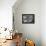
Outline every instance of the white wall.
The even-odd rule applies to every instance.
[[[15,0],[0,0],[0,27],[6,27],[10,29],[12,28],[12,8],[13,4],[17,1]]]
[[[42,0],[41,3],[41,16],[42,14],[41,19],[41,34],[42,42],[42,46],[46,46],[46,0]]]
[[[18,32],[22,32],[23,33],[25,38],[28,37],[26,38],[31,39],[35,41],[36,45],[37,46],[42,46],[40,45],[41,43],[41,33],[40,35],[41,31],[41,24],[40,19],[41,21],[41,14],[40,16],[41,10],[41,3],[40,5],[41,1],[39,0],[23,0],[22,4],[21,2],[20,4],[16,9],[16,4],[15,6],[14,4],[15,8],[13,8],[14,15],[15,23],[15,28],[16,30],[17,28]],[[22,24],[22,14],[35,14],[35,24]]]

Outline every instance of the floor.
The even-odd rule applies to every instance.
[[[3,45],[0,45],[1,46],[16,46],[15,43],[15,39],[11,40],[5,40],[7,41],[1,44]]]

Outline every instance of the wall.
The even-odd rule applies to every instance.
[[[42,46],[46,46],[46,0],[42,0],[41,3],[41,16],[42,14],[41,19],[41,36],[42,40],[41,38],[42,42]]]
[[[41,11],[41,3],[40,5],[41,1],[39,0],[23,0],[20,4],[20,5],[16,7],[16,4],[15,6],[14,4],[15,7],[13,7],[14,18],[15,20],[14,25],[15,23],[15,29],[19,30],[18,31],[18,32],[22,32],[23,33],[23,37],[26,38],[34,40],[36,44],[36,46],[41,46],[41,33],[40,35],[41,31],[41,21],[40,23],[41,17],[41,13],[40,15]],[[22,14],[35,14],[35,24],[22,24]]]
[[[0,0],[0,27],[6,27],[10,29],[12,28],[12,8],[13,4],[17,1],[15,0]]]

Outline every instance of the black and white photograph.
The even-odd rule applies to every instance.
[[[22,23],[25,24],[34,24],[35,20],[35,14],[22,14]]]

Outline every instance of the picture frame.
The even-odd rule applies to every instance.
[[[22,24],[34,24],[35,22],[35,14],[22,14]]]

